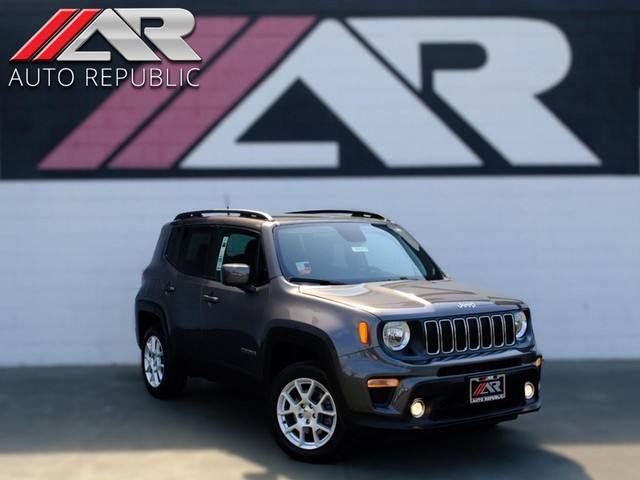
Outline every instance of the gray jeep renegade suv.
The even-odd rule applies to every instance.
[[[279,446],[294,459],[322,462],[338,453],[350,426],[396,429],[428,429],[459,424],[492,424],[540,409],[539,388],[541,356],[536,349],[529,308],[521,301],[449,279],[405,229],[379,214],[357,211],[304,211],[275,216],[251,210],[210,210],[182,213],[162,229],[152,261],[144,271],[142,285],[136,299],[136,333],[141,352],[143,376],[149,393],[158,398],[174,397],[182,391],[188,376],[200,376],[217,381],[250,380],[265,392],[269,424]]]

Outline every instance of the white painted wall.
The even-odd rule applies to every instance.
[[[539,344],[547,358],[640,358],[640,315],[637,306],[640,290],[640,177],[524,177],[287,179],[239,180],[151,180],[0,182],[0,365],[47,365],[137,363],[132,303],[140,281],[140,273],[149,260],[161,226],[180,211],[223,206],[223,196],[229,193],[233,207],[260,209],[274,213],[303,208],[352,208],[379,211],[399,222],[415,235],[447,273],[458,279],[483,285],[525,299],[532,307]]]

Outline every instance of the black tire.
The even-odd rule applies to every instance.
[[[323,463],[333,460],[340,454],[345,443],[346,429],[343,419],[339,412],[339,403],[325,373],[315,364],[305,362],[292,365],[280,372],[273,382],[269,390],[267,403],[269,425],[275,440],[281,449],[295,460],[312,463]],[[290,412],[285,414],[280,414],[278,409]],[[293,403],[284,396],[285,390]],[[286,429],[291,430],[287,435]]]
[[[187,378],[187,372],[176,363],[169,345],[162,330],[159,326],[152,326],[145,333],[141,347],[141,360],[142,374],[147,390],[153,397],[161,399],[175,398],[181,394],[184,388]],[[145,355],[149,356],[145,363]]]

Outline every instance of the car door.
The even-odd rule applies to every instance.
[[[216,229],[211,227],[192,226],[174,227],[169,240],[166,257],[172,267],[166,269],[166,275],[161,284],[163,299],[171,336],[171,343],[174,349],[183,356],[196,357],[200,356],[202,351],[202,343],[200,323],[200,308],[206,261],[215,237]]]
[[[258,232],[237,228],[221,227],[219,231],[219,240],[209,262],[212,270],[203,284],[203,299],[201,311],[201,323],[204,353],[207,357],[214,361],[221,362],[233,368],[239,369],[253,375],[257,373],[257,352],[259,339],[261,332],[262,319],[269,293],[267,271]],[[251,269],[251,285],[245,288],[226,286],[221,281],[222,265],[228,263],[247,263]]]

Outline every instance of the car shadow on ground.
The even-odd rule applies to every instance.
[[[310,465],[292,461],[279,450],[271,438],[261,402],[217,385],[190,386],[183,408],[188,412],[200,406],[203,418],[216,420],[206,427],[213,446],[223,433],[223,448],[231,454],[243,456],[265,467],[265,473],[246,475],[251,480],[267,480],[284,477],[325,480],[332,477],[356,479],[421,478],[472,478],[513,479],[515,474],[519,478],[544,478],[585,479],[589,478],[581,466],[568,459],[540,447],[535,437],[510,428],[511,421],[497,427],[435,432],[404,432],[400,433],[366,430],[357,432],[351,439],[346,452],[337,462],[327,465]]]
[[[570,443],[580,436],[580,417],[568,407],[572,397],[562,394],[562,374],[559,382],[549,380],[549,409],[493,428],[417,433],[362,432],[350,442],[348,453],[337,463],[326,465],[312,465],[295,462],[281,452],[270,437],[261,399],[238,390],[197,379],[190,379],[181,398],[169,401],[156,400],[147,395],[137,367],[88,367],[84,368],[20,369],[0,369],[0,420],[4,434],[0,436],[0,453],[94,452],[174,450],[223,453],[223,459],[240,458],[260,467],[258,473],[245,473],[245,478],[255,480],[283,478],[327,479],[332,477],[361,479],[394,478],[544,478],[585,479],[589,477],[581,465],[542,446],[547,440]],[[221,467],[218,454],[208,470],[212,474]],[[637,442],[640,435],[631,423],[628,434]]]

